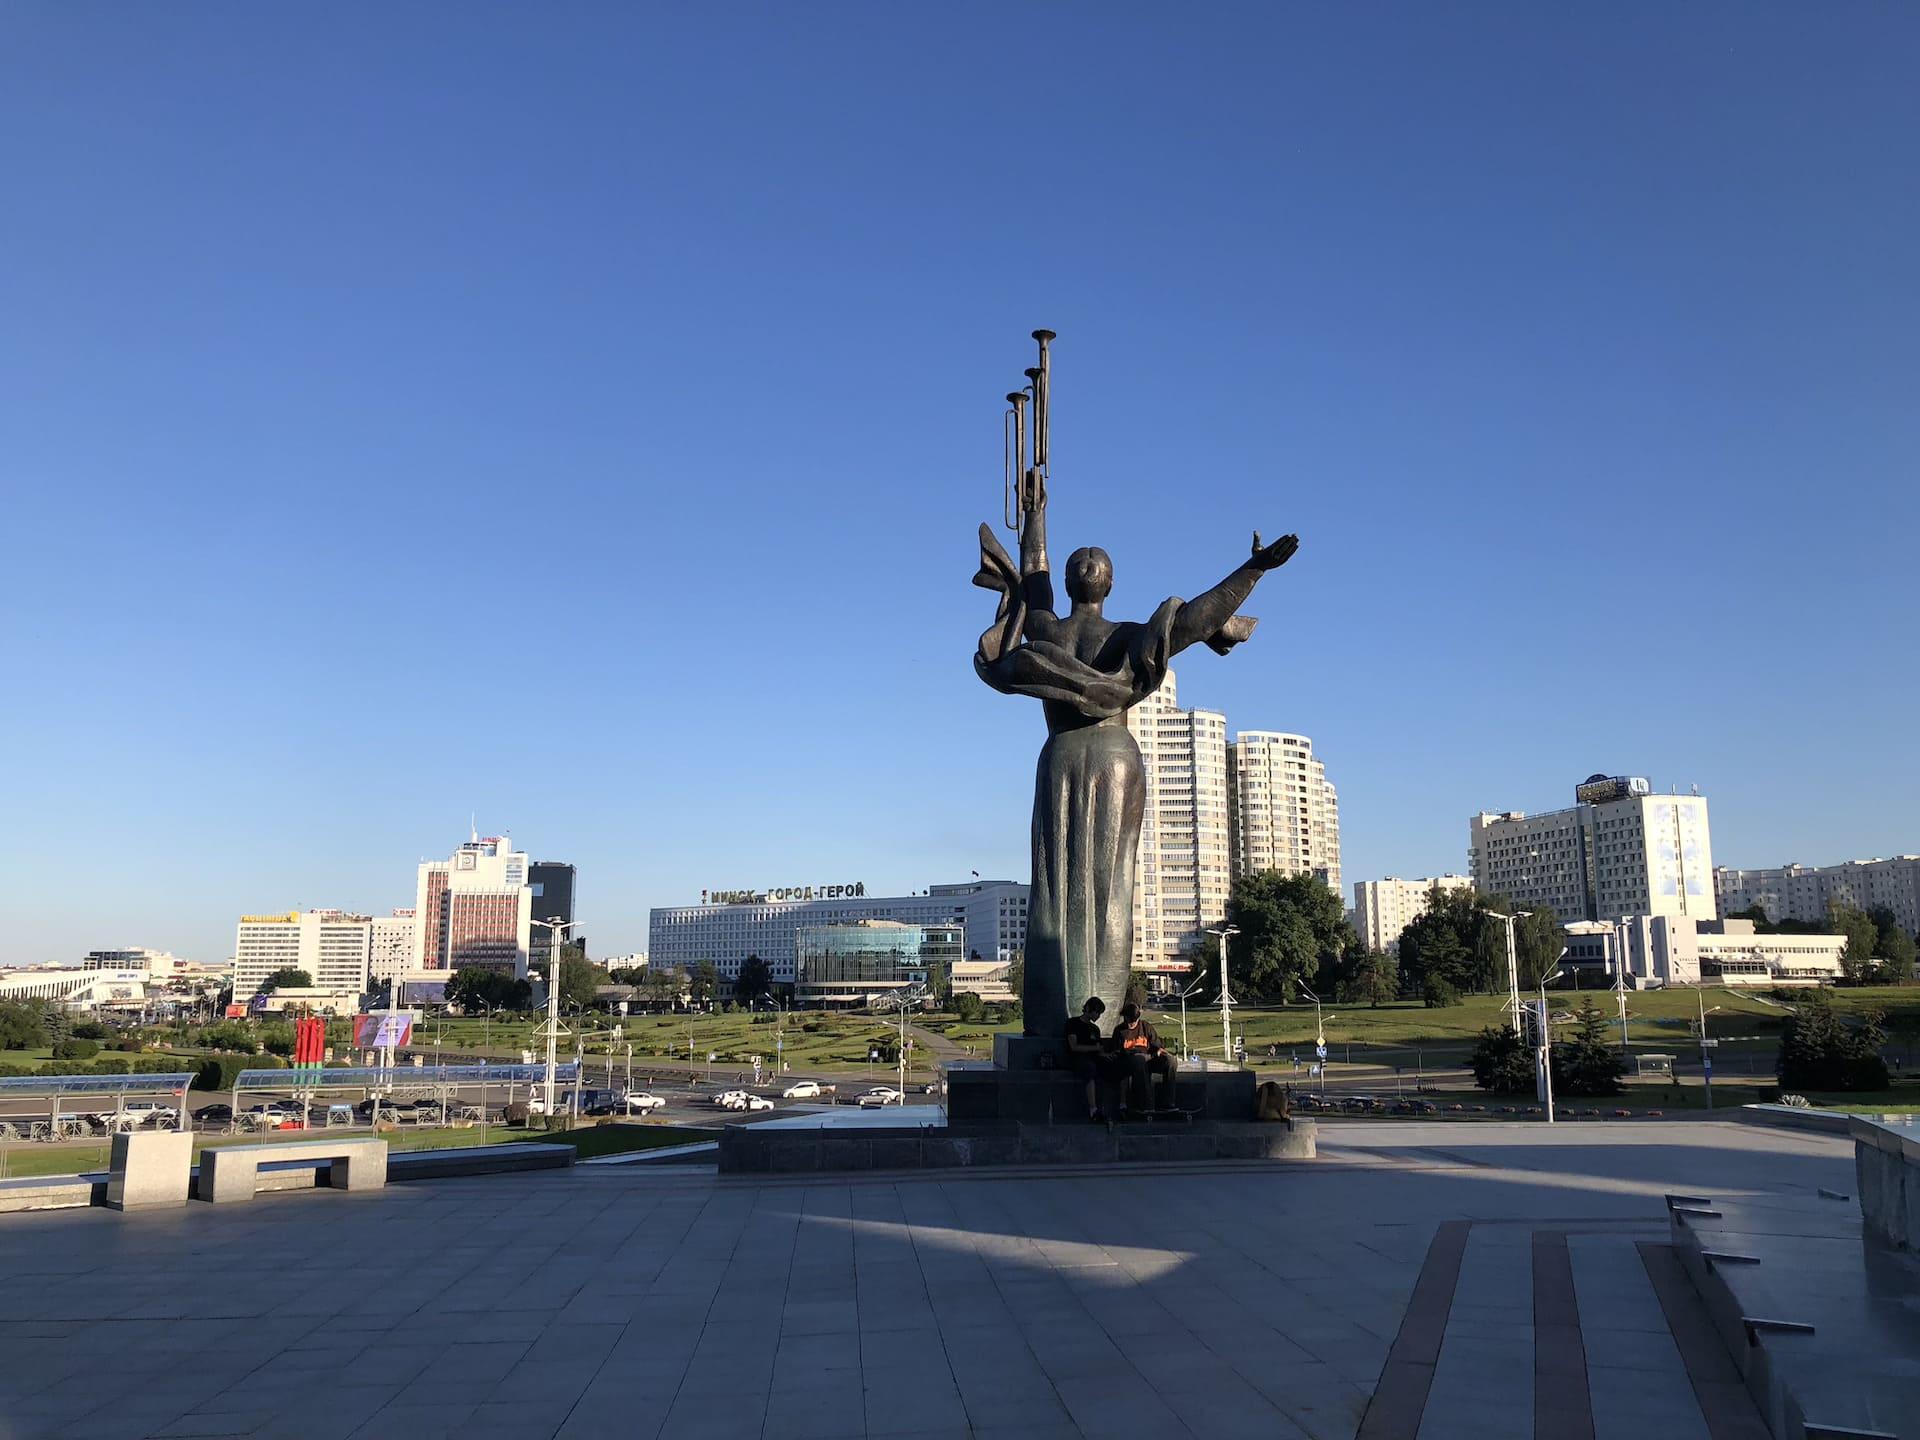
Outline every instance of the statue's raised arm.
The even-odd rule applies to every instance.
[[[1182,606],[1174,618],[1169,650],[1175,654],[1203,641],[1221,655],[1251,635],[1258,619],[1236,613],[1249,597],[1262,575],[1285,564],[1298,551],[1299,537],[1290,534],[1269,545],[1263,545],[1258,531],[1254,533],[1250,558],[1212,588]]]

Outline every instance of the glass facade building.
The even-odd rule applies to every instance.
[[[951,976],[954,966],[965,958],[965,929],[957,925],[922,925],[883,920],[863,920],[850,923],[801,926],[795,932],[796,972],[795,1006],[861,1007],[889,991],[927,982],[931,968],[939,966]]]

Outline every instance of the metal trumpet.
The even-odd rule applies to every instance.
[[[1024,371],[1029,387],[1007,394],[1008,409],[1003,415],[1003,440],[1005,467],[1003,490],[1003,517],[1006,528],[1019,536],[1029,516],[1044,506],[1050,441],[1050,344],[1056,333],[1042,329],[1032,333],[1039,347],[1039,364]],[[1028,427],[1026,406],[1030,400],[1033,406],[1031,464],[1028,455]]]

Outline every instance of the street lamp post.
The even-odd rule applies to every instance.
[[[1548,1124],[1554,1123],[1554,1103],[1552,1090],[1550,1021],[1545,987],[1563,973],[1558,967],[1542,978],[1539,986],[1541,1039],[1540,1062],[1544,1086],[1545,1117]]]
[[[562,962],[561,950],[565,932],[579,926],[583,922],[554,919],[532,922],[548,927],[551,933],[546,980],[548,991],[548,1017],[544,1027],[546,1034],[546,1051],[544,1089],[545,1113],[550,1123],[555,1111],[557,1041],[562,1032],[559,1009]]]
[[[1508,1010],[1511,1025],[1517,1035],[1522,1033],[1520,993],[1518,979],[1515,927],[1518,919],[1527,917],[1532,912],[1517,912],[1505,914],[1483,908],[1481,913],[1504,923],[1510,994]]]
[[[1699,1036],[1706,1110],[1711,1111],[1713,1107],[1712,1089],[1711,1044],[1708,1038],[1707,1016],[1720,1010],[1717,1006],[1710,1009],[1704,1006],[1704,986],[1696,986],[1696,997],[1699,1010]]]
[[[1296,984],[1302,993],[1314,1003],[1316,1015],[1316,1060],[1320,1073],[1320,1092],[1324,1096],[1326,1091],[1327,1069],[1327,1047],[1324,1022],[1322,1018],[1321,1003],[1318,997],[1304,982],[1296,979]],[[1348,1058],[1350,1063],[1350,1043],[1348,1049]]]
[[[1218,929],[1208,929],[1205,933],[1216,937],[1219,943],[1220,973],[1221,990],[1219,1000],[1223,1038],[1223,1060],[1231,1065],[1234,1059],[1231,1023],[1231,998],[1229,986],[1229,963],[1228,938],[1241,932],[1237,926],[1228,925]]]

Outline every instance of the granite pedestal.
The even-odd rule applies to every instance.
[[[954,1122],[1005,1120],[1032,1125],[1082,1124],[1088,1119],[1084,1083],[1074,1075],[1060,1042],[1040,1037],[996,1036],[995,1061],[949,1061],[943,1066],[949,1119]],[[1177,1074],[1174,1106],[1211,1121],[1251,1121],[1257,1080],[1253,1070],[1202,1060],[1182,1061]]]

